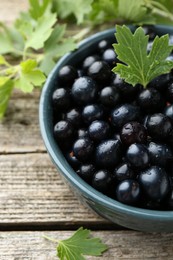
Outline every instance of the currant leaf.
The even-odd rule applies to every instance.
[[[90,231],[81,227],[69,238],[65,240],[60,240],[57,249],[57,253],[58,257],[62,260],[85,260],[84,255],[96,256],[100,256],[103,252],[107,250],[107,246],[101,242],[99,238],[91,238],[90,235]]]
[[[20,89],[24,92],[30,92],[33,90],[34,86],[42,86],[42,85],[46,79],[42,71],[38,69],[37,64],[38,63],[34,60],[30,60],[30,59],[20,63],[19,76],[19,77],[15,82],[15,87]]]
[[[8,104],[11,94],[12,90],[14,86],[14,82],[8,77],[0,77],[0,119],[2,119],[4,115],[7,108]]]
[[[171,52],[173,47],[169,45],[169,35],[164,35],[160,37],[156,37],[153,42],[152,48],[149,54],[147,52],[147,46],[149,37],[145,34],[144,30],[140,27],[133,33],[131,31],[126,25],[120,26],[116,25],[116,31],[115,36],[117,40],[117,43],[113,45],[116,52],[119,60],[123,62],[123,64],[117,63],[117,67],[113,68],[113,72],[119,74],[121,78],[122,78],[127,82],[134,86],[138,83],[146,87],[149,82],[156,77],[162,74],[167,73],[173,68],[173,62],[166,59]]]

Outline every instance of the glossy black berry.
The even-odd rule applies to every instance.
[[[166,107],[164,111],[164,114],[170,118],[173,124],[173,105],[170,105]]]
[[[72,102],[71,101],[71,96],[68,89],[63,88],[59,88],[57,89],[53,92],[52,99],[53,107],[56,112],[58,112],[64,110],[64,111],[68,109],[70,106]]]
[[[109,82],[111,78],[111,74],[112,74],[111,70],[109,66],[106,62],[102,61],[97,61],[93,63],[88,69],[88,75],[95,80],[98,84],[99,86],[99,84],[103,85],[105,83],[109,83]]]
[[[97,190],[101,192],[105,193],[109,191],[109,189],[111,182],[111,173],[107,170],[100,170],[96,172],[93,177],[92,182],[92,186]]]
[[[110,47],[110,43],[106,40],[101,40],[98,44],[98,49],[100,53],[101,51],[101,53]]]
[[[165,115],[161,113],[157,113],[150,116],[148,116],[146,123],[147,130],[149,135],[155,139],[162,140],[163,140],[168,137],[170,132],[171,132],[172,128],[172,126],[171,119]]]
[[[90,124],[92,121],[96,120],[103,119],[104,113],[103,107],[100,105],[96,104],[93,104],[85,106],[82,112],[82,116],[84,121],[86,124]]]
[[[122,142],[126,145],[130,145],[134,143],[146,143],[147,139],[147,131],[143,124],[142,126],[139,122],[133,121],[124,125],[120,133],[120,135]]]
[[[151,50],[153,45],[153,41],[149,41],[147,45],[147,53],[150,53]]]
[[[138,204],[140,200],[141,194],[141,189],[139,183],[136,181],[138,180],[128,179],[121,182],[117,185],[116,192],[116,199],[120,202],[125,203],[123,204],[133,205]]]
[[[127,83],[121,79],[117,76],[112,83],[113,85],[119,89],[122,99],[125,102],[123,103],[128,102],[130,102],[136,100],[137,95],[140,91],[142,88],[142,86],[138,84],[139,85],[132,86],[131,84]]]
[[[120,93],[118,89],[118,88],[111,86],[107,86],[103,88],[100,93],[100,100],[101,104],[102,104],[108,107],[113,107],[117,106],[120,102],[121,98]]]
[[[156,210],[164,210],[166,209],[162,207],[164,206],[163,205],[166,206],[167,205],[164,205],[165,204],[164,201],[154,200],[147,198],[146,194],[143,194],[143,198],[142,196],[143,199],[141,205],[143,207],[147,209]],[[163,204],[162,206],[162,201],[163,203]]]
[[[173,100],[173,83],[171,82],[168,86],[166,91],[166,95],[167,101],[171,102],[172,104]]]
[[[150,142],[148,145],[148,149],[150,157],[150,160],[153,165],[166,166],[169,162],[173,161],[173,153],[171,149],[167,144],[161,143]]]
[[[170,55],[166,58],[166,60],[171,61],[173,61],[173,55],[172,54]]]
[[[153,113],[157,112],[162,111],[165,105],[165,102],[161,95],[156,89],[152,88],[150,89],[146,89],[141,92],[140,93],[138,97],[138,103],[141,109],[144,113]]]
[[[108,138],[110,134],[110,127],[108,123],[102,120],[96,120],[92,122],[88,129],[88,133],[90,138],[94,141],[99,142],[97,141],[101,141],[105,139],[109,139]]]
[[[73,137],[74,133],[74,129],[71,123],[67,121],[63,120],[58,122],[57,122],[54,127],[54,135],[56,140],[62,142],[67,141]]]
[[[128,161],[131,165],[134,168],[139,169],[143,169],[149,166],[150,160],[148,151],[146,146],[142,144],[136,144],[138,143],[130,145],[128,149],[127,150],[126,156]]]
[[[77,135],[78,139],[85,137],[89,137],[88,133],[88,129],[84,128],[79,128],[77,131]]]
[[[77,172],[78,175],[84,180],[88,183],[91,183],[92,180],[95,172],[96,172],[96,169],[94,165],[92,164],[84,164],[80,166],[78,171]]]
[[[79,138],[81,139],[76,140],[73,146],[73,151],[75,156],[78,160],[82,162],[86,162],[90,160],[92,158],[94,151],[94,147],[93,143],[89,138],[85,137],[83,138]]]
[[[80,165],[80,161],[78,160],[74,154],[75,153],[71,150],[69,151],[65,154],[65,157],[69,163],[73,168],[73,169],[77,170],[78,169]]]
[[[139,174],[139,182],[146,196],[150,199],[156,201],[160,201],[164,199],[167,195],[169,192],[170,188],[170,184],[168,176],[165,170],[162,168],[158,166],[153,166],[143,171]]]
[[[125,83],[123,79],[121,78],[120,77],[118,74],[113,73],[112,76],[111,81],[111,85],[119,88],[120,92],[121,90],[121,86],[120,85],[124,83]]]
[[[167,142],[170,146],[173,152],[173,129],[172,129],[166,140]]]
[[[131,104],[124,104],[114,109],[111,114],[111,124],[118,130],[122,128],[125,124],[131,121],[138,121],[138,120],[140,117],[140,111],[138,107]]]
[[[146,35],[149,35],[149,39],[150,41],[154,40],[155,36],[156,38],[156,33],[154,27],[151,25],[146,25],[148,26],[144,26],[142,27]]]
[[[97,55],[92,55],[87,57],[86,57],[83,62],[82,67],[82,68],[85,74],[86,73],[87,73],[89,67],[96,61],[100,60],[100,57]]]
[[[166,198],[165,205],[166,203],[166,208],[169,210],[173,210],[173,190],[171,190],[167,196]]]
[[[78,78],[78,73],[76,68],[70,65],[67,65],[63,66],[60,70],[58,74],[58,79],[59,83],[65,87],[69,87],[73,84],[74,80]]]
[[[118,61],[117,56],[115,52],[112,48],[108,48],[110,49],[106,49],[103,53],[102,56],[102,60],[108,63],[111,68],[112,68],[116,65],[117,61]]]
[[[120,141],[119,140],[115,140],[109,139],[111,140],[102,141],[96,148],[96,164],[100,167],[106,167],[111,168],[109,167],[114,167],[120,162],[122,155],[122,145]]]
[[[129,164],[125,163],[122,163],[116,167],[113,173],[113,178],[117,181],[122,181],[128,179],[132,179],[136,177],[136,173],[130,168]]]
[[[91,78],[87,76],[83,77],[81,77],[77,79],[76,80],[72,86],[72,90],[71,92],[72,94],[72,98],[80,105],[85,105],[91,103],[96,99],[97,95],[97,87],[95,81]]]
[[[81,111],[77,108],[73,108],[67,112],[65,116],[65,120],[69,121],[74,127],[79,127],[81,125],[82,121]]]
[[[169,73],[167,74],[163,74],[155,78],[151,81],[150,82],[147,86],[147,88],[154,88],[161,92],[165,92],[165,91],[167,88],[171,79],[171,77]]]

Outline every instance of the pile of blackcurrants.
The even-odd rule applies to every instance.
[[[105,39],[97,43],[97,50],[86,57],[77,66],[66,65],[61,68],[57,77],[57,88],[54,92],[52,97],[54,128],[54,136],[65,157],[76,173],[85,181],[97,190],[114,199],[122,203],[143,208],[162,210],[173,210],[173,103],[173,73],[165,74],[158,77],[151,81],[145,90],[141,85],[133,86],[125,82],[111,71],[118,61],[119,62],[110,42]],[[152,45],[154,34],[152,31],[148,48]],[[170,55],[169,59],[173,59]]]

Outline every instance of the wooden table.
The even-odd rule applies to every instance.
[[[102,257],[88,257],[88,259],[108,259],[112,260],[117,259],[173,259],[173,234],[152,234],[133,231],[114,225],[98,216],[82,204],[62,181],[45,150],[40,134],[38,119],[39,92],[35,92],[31,94],[25,95],[19,92],[15,92],[11,99],[5,120],[0,125],[0,260],[52,260],[57,259],[55,250],[56,244],[48,241],[43,238],[43,234],[56,238],[62,239],[68,237],[80,226],[91,229],[93,235],[99,237],[108,245],[109,249]],[[0,0],[0,19],[9,24],[14,20],[20,10],[25,10],[27,7],[27,1],[15,0]]]

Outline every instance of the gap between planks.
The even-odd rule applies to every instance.
[[[70,222],[62,222],[58,221],[56,222],[39,222],[27,223],[29,222],[23,223],[1,223],[0,226],[0,231],[10,232],[8,231],[14,232],[18,231],[20,232],[31,231],[35,232],[42,231],[74,231],[78,229],[80,227],[86,228],[95,231],[111,231],[128,230],[130,229],[115,224],[110,222],[105,223],[102,221],[98,221],[97,223],[93,222],[84,221]]]

